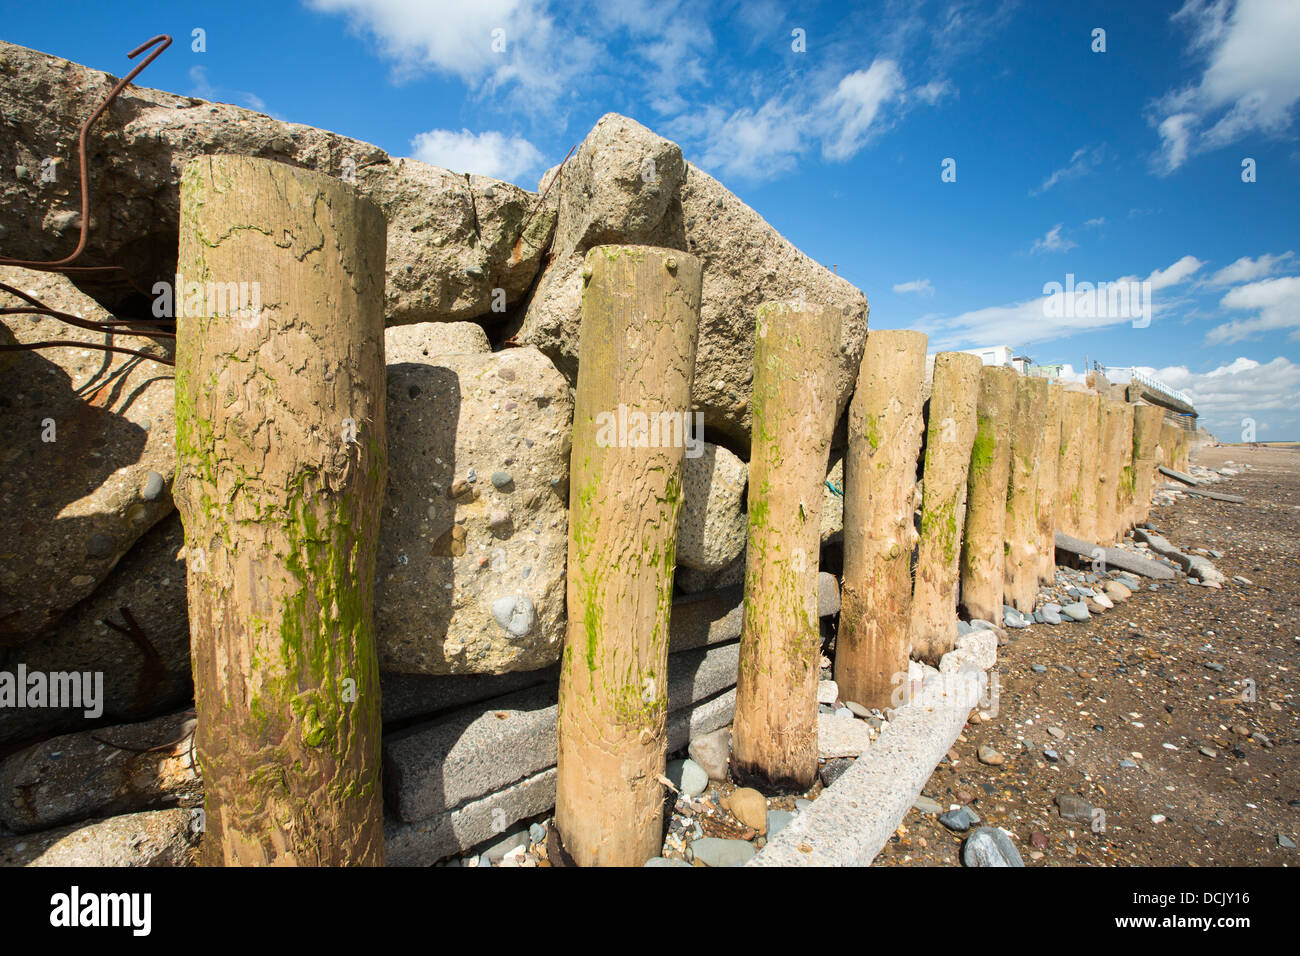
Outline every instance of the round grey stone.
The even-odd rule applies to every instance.
[[[113,537],[101,532],[93,535],[88,543],[86,552],[89,557],[96,558],[104,558],[112,555],[115,545]]]
[[[500,627],[513,637],[522,638],[530,632],[535,622],[535,612],[532,602],[524,595],[506,595],[496,599],[491,606],[492,616]]]
[[[1023,867],[1024,863],[1015,845],[1007,834],[999,828],[981,827],[969,836],[963,845],[962,860],[964,865],[970,867]]]
[[[666,776],[678,789],[685,796],[694,797],[702,794],[708,785],[709,779],[708,773],[698,764],[689,759],[669,761],[666,767]]]
[[[142,496],[145,500],[152,501],[157,500],[161,495],[165,488],[165,480],[161,474],[155,471],[151,470],[147,474],[141,492]]]

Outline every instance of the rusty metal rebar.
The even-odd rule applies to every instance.
[[[127,86],[172,44],[171,35],[160,34],[141,44],[127,55],[132,60],[153,46],[152,52],[114,86],[80,128],[78,141],[81,205],[79,240],[74,250],[62,259],[41,261],[0,257],[0,265],[79,276],[97,273],[120,273],[137,292],[149,295],[126,269],[117,265],[93,266],[76,266],[72,265],[85,251],[89,238],[91,197],[87,145],[88,131],[120,93]],[[153,322],[171,320],[127,319],[87,320],[47,307],[37,299],[1,282],[0,290],[28,303],[30,308],[2,308],[0,315],[28,314],[52,317],[73,326],[106,333],[131,332],[159,338],[174,338],[176,334],[164,330],[131,328]],[[99,343],[52,340],[41,342],[0,346],[0,352],[27,351],[66,345],[134,355],[167,365],[175,365],[171,360],[142,351]]]

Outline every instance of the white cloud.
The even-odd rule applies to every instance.
[[[1200,417],[1200,422],[1221,440],[1231,442],[1240,440],[1244,417],[1254,420],[1259,440],[1293,440],[1300,437],[1300,366],[1279,355],[1265,364],[1242,356],[1207,373],[1194,373],[1184,366],[1142,369],[1162,381],[1189,394]]]
[[[924,296],[933,296],[934,289],[929,278],[919,279],[897,284],[892,287],[894,293],[898,294],[917,293]]]
[[[1215,327],[1206,336],[1207,345],[1244,340],[1263,332],[1285,329],[1297,329],[1288,338],[1292,340],[1300,339],[1300,277],[1279,277],[1252,282],[1233,289],[1222,297],[1220,304],[1225,310],[1255,312],[1252,318],[1232,321]]]
[[[434,130],[418,134],[412,141],[413,158],[456,172],[476,174],[514,182],[523,174],[537,171],[542,162],[542,153],[526,139],[517,136],[507,137],[498,131],[487,131],[477,134],[463,128],[459,133],[451,130]]]
[[[797,157],[805,148],[802,113],[795,105],[774,96],[756,110],[745,108],[736,110],[728,115],[722,109],[712,108],[698,115],[693,123],[681,125],[707,138],[700,164],[703,168],[757,180],[771,177],[794,167]]]
[[[1294,258],[1294,252],[1289,251],[1279,255],[1265,254],[1255,259],[1244,256],[1216,272],[1205,281],[1211,285],[1233,285],[1258,279],[1269,275],[1283,264]]]
[[[1153,290],[1160,290],[1175,285],[1183,283],[1204,265],[1202,261],[1190,255],[1185,255],[1165,270],[1155,269],[1148,276],[1146,281],[1151,282]]]
[[[1037,195],[1045,192],[1061,182],[1082,177],[1094,169],[1101,160],[1104,154],[1104,148],[1099,146],[1094,148],[1082,147],[1076,150],[1072,155],[1067,165],[1052,172],[1037,189],[1031,190],[1030,195]]]
[[[1168,94],[1155,105],[1153,119],[1161,138],[1161,152],[1154,163],[1163,174],[1180,168],[1193,153],[1228,145],[1252,133],[1279,134],[1290,126],[1300,93],[1300,3],[1284,0],[1187,0],[1172,19],[1188,25],[1192,31],[1190,47],[1205,58],[1205,68],[1199,80]],[[1193,130],[1206,127],[1199,137]]]
[[[1105,225],[1107,221],[1105,217],[1097,217],[1085,221],[1084,226],[1087,227],[1092,227],[1099,228]]]
[[[457,76],[468,85],[492,91],[512,87],[525,92],[534,108],[568,91],[574,77],[592,65],[601,49],[583,35],[561,25],[548,11],[545,0],[474,0],[468,3],[451,0],[305,0],[318,12],[345,16],[354,32],[372,39],[378,45],[381,55],[395,63],[394,76],[400,82],[430,71]]]
[[[1031,253],[1044,252],[1062,252],[1076,247],[1077,243],[1060,235],[1064,224],[1058,223],[1042,237],[1035,240],[1031,248]]]
[[[909,92],[909,96],[916,98],[927,104],[932,105],[944,97],[955,93],[955,88],[947,79],[938,79],[930,82],[922,86],[916,87]]]
[[[867,70],[854,71],[843,77],[824,105],[833,115],[832,129],[838,133],[823,140],[823,151],[827,158],[834,160],[846,160],[859,152],[879,129],[878,118],[884,108],[900,97],[907,86],[896,62],[888,59],[876,59]]]
[[[1185,162],[1189,152],[1193,127],[1198,119],[1194,113],[1179,113],[1168,117],[1159,123],[1158,130],[1162,143],[1161,152],[1156,162],[1158,171],[1167,173],[1177,169]]]
[[[816,72],[797,87],[771,96],[757,106],[730,109],[716,105],[676,117],[672,126],[683,142],[698,141],[702,149],[701,166],[716,173],[758,180],[771,178],[793,168],[802,156],[817,146],[828,161],[847,161],[871,143],[918,103],[932,105],[955,91],[947,80],[939,79],[910,89],[896,60],[879,56],[866,68],[845,73],[834,63]],[[762,77],[755,77],[753,85],[761,85]]]
[[[1075,334],[1113,326],[1133,324],[1133,315],[1113,315],[1104,309],[1094,310],[1104,314],[1077,314],[1066,316],[1048,312],[1046,293],[1044,296],[1005,305],[993,306],[966,312],[951,318],[927,316],[913,324],[931,336],[931,348],[976,347],[993,343],[1017,347],[1064,338]],[[1145,280],[1151,283],[1153,316],[1169,306],[1156,300],[1155,293],[1187,281],[1203,263],[1189,255],[1162,269],[1153,270]],[[1135,274],[1108,281],[1115,284],[1139,281]],[[1067,276],[1062,275],[1056,281],[1064,285]],[[1076,286],[1084,280],[1077,279]]]

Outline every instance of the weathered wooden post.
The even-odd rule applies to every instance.
[[[786,303],[765,303],[758,308],[756,326],[744,618],[741,642],[733,737],[733,770],[738,778],[767,790],[806,790],[814,781],[818,761],[816,695],[820,647],[816,589],[819,564],[821,502],[835,415],[832,370],[837,361],[842,313],[835,308]]]
[[[1101,420],[1096,511],[1097,517],[1096,541],[1099,545],[1112,545],[1118,538],[1121,465],[1123,435],[1121,424],[1122,413],[1121,408],[1122,403],[1103,397],[1100,404]]]
[[[1160,433],[1164,412],[1159,406],[1147,405],[1137,405],[1134,409],[1134,425],[1133,448],[1135,481],[1134,506],[1131,523],[1135,525],[1147,521],[1150,511]]]
[[[911,331],[870,331],[868,335],[849,415],[844,494],[844,558],[840,615],[835,658],[835,678],[842,698],[872,709],[891,707],[891,694],[907,673],[910,647],[911,558],[917,535],[914,526],[914,497],[922,424],[921,389],[924,377],[927,335]]]
[[[597,246],[587,253],[583,274],[579,362],[571,462],[566,644],[562,659],[559,698],[556,828],[565,851],[581,866],[639,866],[661,851],[667,698],[666,668],[683,458],[697,343],[702,272],[698,258],[676,250],[631,246]],[[611,425],[625,406],[630,427],[624,442]]]
[[[1158,462],[1168,468],[1178,468],[1178,433],[1183,430],[1176,425],[1172,425],[1164,421],[1160,428],[1160,448],[1157,456]]]
[[[1012,431],[1015,426],[1017,371],[1009,366],[986,366],[981,369],[976,413],[977,423],[970,457],[966,513],[960,555],[960,604],[970,618],[987,620],[999,626],[1002,620],[1003,588],[1006,554],[1004,546]]]
[[[197,713],[196,750],[205,785],[205,855],[210,862],[238,865],[382,865],[385,859],[380,786],[380,692],[372,606],[377,534],[387,469],[384,338],[385,219],[378,208],[338,179],[266,160],[234,156],[201,156],[188,163],[182,176],[178,267],[184,286],[173,291],[178,325],[175,401],[178,465],[174,496],[185,526],[189,613]]]
[[[1058,473],[1062,456],[1062,423],[1063,391],[1057,384],[1048,383],[1042,443],[1037,465],[1036,521],[1039,552],[1038,579],[1040,583],[1049,583],[1055,580],[1055,554],[1056,506],[1058,487]]]
[[[1079,512],[1081,500],[1079,483],[1088,400],[1087,393],[1063,387],[1061,399],[1061,446],[1058,467],[1055,515],[1057,529],[1070,536],[1081,537]]]
[[[1135,419],[1133,405],[1126,402],[1119,402],[1118,406],[1119,410],[1119,466],[1117,496],[1116,538],[1121,541],[1125,534],[1132,526],[1136,480],[1133,439]]]
[[[1099,459],[1101,452],[1101,422],[1102,408],[1100,395],[1093,390],[1085,393],[1086,400],[1081,414],[1082,428],[1078,478],[1078,503],[1077,507],[1078,537],[1089,542],[1096,542],[1098,533],[1097,507],[1098,502]]]
[[[976,409],[982,364],[978,356],[956,352],[940,352],[935,358],[924,454],[922,512],[913,597],[912,620],[912,656],[937,666],[941,656],[955,646],[961,541],[965,520],[967,481],[976,424]]]
[[[1032,613],[1037,592],[1040,560],[1037,515],[1037,472],[1042,449],[1047,403],[1047,381],[1038,377],[1019,377],[1016,383],[1015,420],[1011,435],[1011,459],[1007,498],[1005,587],[1004,591],[1005,603],[1024,613]]]

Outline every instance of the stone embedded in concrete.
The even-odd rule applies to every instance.
[[[573,406],[567,384],[545,357],[532,348],[515,348],[492,354],[447,354],[388,366],[389,483],[380,535],[375,605],[381,667],[392,672],[434,674],[499,673],[540,668],[557,661],[564,634],[565,564],[567,553],[567,483]],[[501,600],[510,602],[511,611],[504,626],[498,619]],[[499,470],[510,478],[499,486],[488,479]]]
[[[746,567],[744,551],[720,572],[703,572],[678,565],[673,579],[677,589],[683,594],[690,595],[727,588],[734,588],[743,584]]]

